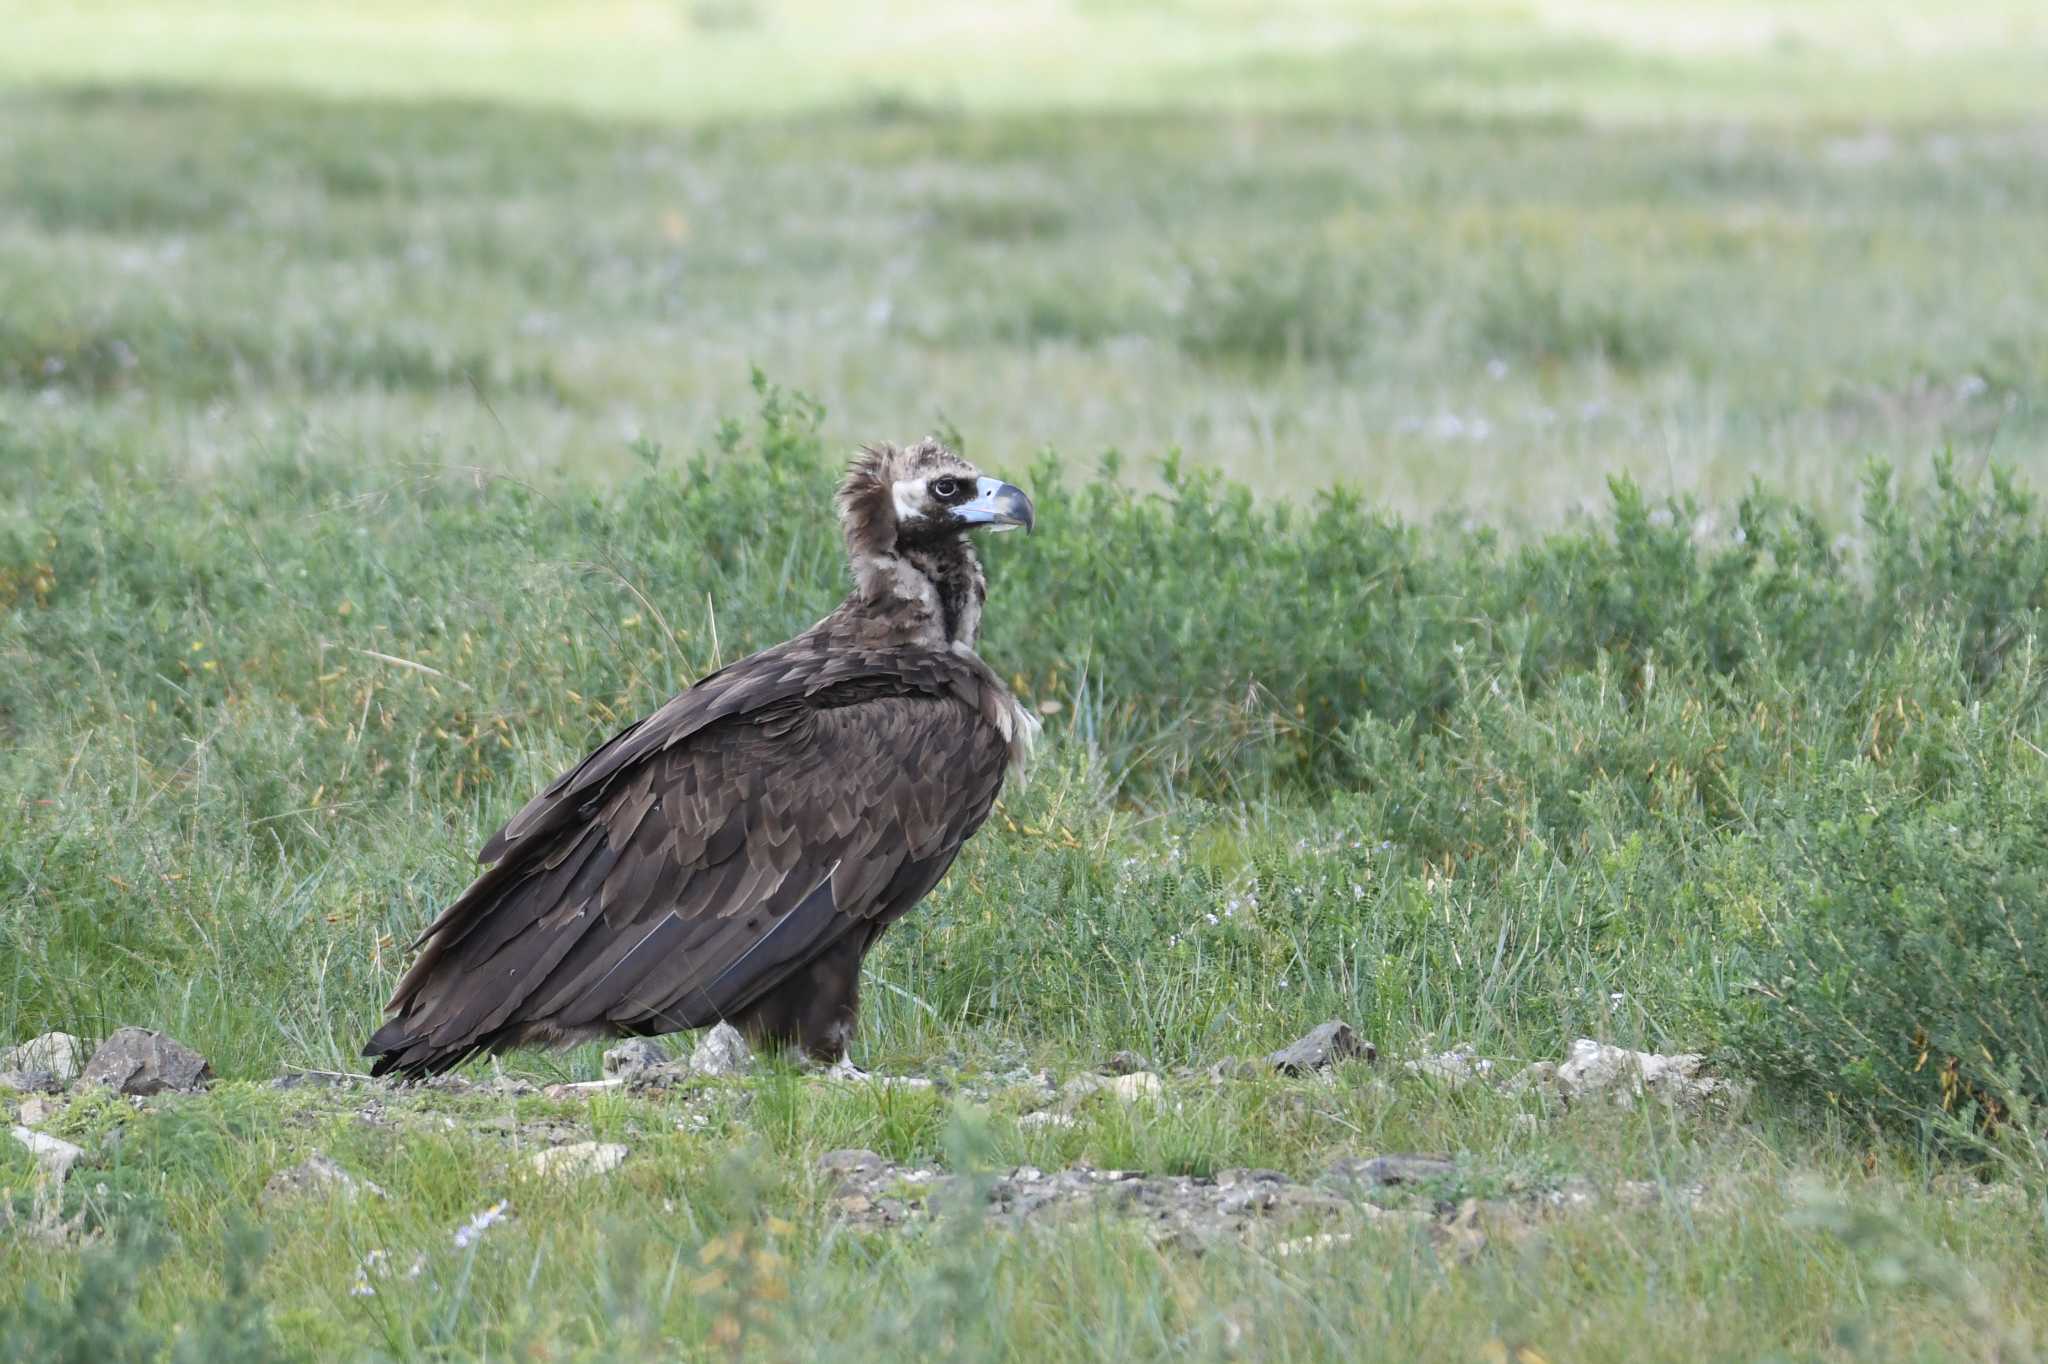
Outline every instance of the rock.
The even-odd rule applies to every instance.
[[[636,1038],[625,1041],[605,1051],[602,1057],[602,1071],[605,1076],[614,1076],[624,1079],[671,1065],[673,1060],[666,1048],[649,1038]]]
[[[534,1152],[531,1163],[538,1174],[548,1177],[575,1178],[610,1173],[623,1163],[630,1149],[622,1144],[585,1141]]]
[[[1057,1092],[1057,1087],[1050,1072],[1043,1070],[1033,1071],[1019,1067],[997,1077],[998,1086],[1012,1089],[1023,1088],[1036,1089],[1049,1096]]]
[[[700,1038],[693,1049],[689,1062],[691,1070],[702,1075],[717,1077],[737,1076],[746,1073],[752,1066],[752,1054],[744,1038],[729,1024],[721,1022]]]
[[[33,1128],[39,1127],[56,1113],[57,1106],[48,1099],[41,1097],[29,1097],[19,1105],[17,1116],[22,1125]]]
[[[1127,1050],[1119,1050],[1096,1068],[1099,1072],[1106,1075],[1119,1076],[1149,1070],[1150,1066],[1145,1057],[1133,1051]]]
[[[1061,1086],[1059,1091],[1062,1108],[1072,1108],[1089,1096],[1106,1087],[1109,1082],[1105,1077],[1094,1073],[1084,1073],[1073,1076]]]
[[[82,1148],[64,1140],[17,1125],[11,1128],[12,1136],[33,1154],[45,1178],[52,1184],[61,1184],[67,1177],[75,1163],[85,1154]]]
[[[821,1173],[844,1177],[871,1176],[885,1169],[888,1163],[878,1154],[867,1149],[849,1148],[827,1152],[818,1158],[817,1167]]]
[[[1156,1099],[1165,1093],[1163,1083],[1157,1075],[1147,1071],[1138,1071],[1114,1077],[1107,1086],[1107,1091],[1124,1102],[1133,1102],[1141,1098]]]
[[[1339,1248],[1350,1244],[1356,1238],[1352,1232],[1326,1232],[1292,1239],[1274,1245],[1270,1252],[1273,1256],[1282,1258],[1312,1253],[1321,1250]]]
[[[195,1091],[212,1079],[209,1065],[203,1057],[161,1032],[128,1026],[117,1031],[98,1047],[82,1074],[83,1081],[102,1084],[128,1095],[152,1095],[168,1091]]]
[[[887,1075],[866,1071],[852,1064],[849,1059],[842,1057],[839,1061],[814,1072],[818,1077],[829,1081],[870,1084],[884,1089],[916,1090],[945,1088],[939,1082],[929,1077],[917,1076]]]
[[[626,1077],[614,1077],[595,1081],[558,1083],[544,1086],[541,1091],[542,1096],[551,1100],[587,1099],[597,1094],[623,1088],[627,1082]],[[639,1078],[649,1072],[634,1072],[634,1078]]]
[[[1730,1100],[1740,1092],[1734,1084],[1704,1072],[1705,1058],[1699,1053],[1663,1054],[1635,1051],[1585,1038],[1574,1040],[1566,1061],[1555,1069],[1554,1085],[1568,1101],[1604,1094],[1619,1106],[1631,1106],[1646,1093],[1674,1105],[1696,1110],[1714,1102]]]
[[[1068,1129],[1074,1127],[1077,1121],[1073,1115],[1048,1110],[1025,1114],[1018,1119],[1018,1127],[1023,1130],[1054,1129]]]
[[[25,1071],[7,1070],[0,1072],[0,1087],[24,1093],[62,1093],[63,1085],[54,1073],[46,1070]]]
[[[15,1072],[48,1072],[60,1084],[67,1084],[79,1076],[84,1050],[82,1042],[70,1033],[52,1031],[0,1052],[0,1071]]]
[[[1164,1094],[1164,1084],[1157,1075],[1147,1070],[1110,1077],[1095,1073],[1084,1073],[1073,1076],[1061,1087],[1059,1109],[1069,1114],[1095,1093],[1107,1093],[1124,1102],[1133,1102],[1141,1098],[1156,1099]]]
[[[261,1202],[267,1205],[305,1196],[341,1196],[350,1202],[364,1194],[380,1198],[385,1196],[384,1190],[373,1182],[354,1177],[322,1152],[315,1151],[299,1164],[276,1171],[266,1183],[261,1195]]]
[[[1373,1044],[1358,1037],[1347,1023],[1331,1019],[1287,1046],[1270,1054],[1266,1059],[1271,1068],[1284,1074],[1299,1075],[1328,1067],[1343,1060],[1361,1058],[1369,1062],[1377,1059],[1377,1052]]]
[[[1477,1056],[1471,1043],[1463,1043],[1449,1050],[1405,1061],[1403,1068],[1410,1074],[1441,1081],[1454,1085],[1489,1078],[1494,1070],[1492,1061]]]
[[[1333,1182],[1372,1188],[1410,1185],[1453,1178],[1457,1172],[1456,1164],[1443,1158],[1408,1155],[1383,1155],[1364,1159],[1348,1158],[1338,1160],[1330,1166],[1329,1175]]]

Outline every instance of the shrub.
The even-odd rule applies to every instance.
[[[1736,1061],[1782,1092],[1843,1107],[1861,1118],[1914,1125],[1960,1116],[1982,1130],[2016,1119],[2030,1126],[2048,1095],[2048,807],[2048,766],[2027,734],[2039,732],[2038,702],[2048,671],[2030,650],[1993,690],[1965,705],[1960,677],[1935,691],[1904,686],[1872,710],[1863,758],[1832,765],[1809,784],[1771,799],[1757,822],[1768,831],[1779,897],[1742,963],[1754,992],[1733,1002],[1727,1042]]]

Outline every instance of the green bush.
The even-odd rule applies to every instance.
[[[991,543],[986,655],[1048,719],[1055,775],[1004,805],[1004,839],[976,841],[946,892],[889,937],[880,969],[936,1012],[877,1016],[982,1020],[1111,1039],[1142,1015],[1154,1055],[1196,1061],[1228,1030],[1284,1030],[1337,1011],[1387,1037],[1422,1026],[1482,1044],[1614,1029],[1605,1000],[1624,995],[1644,1041],[1710,1042],[1784,1092],[1909,1117],[1989,1096],[2014,1116],[2037,1090],[2039,871],[2048,712],[2038,647],[2048,595],[2048,543],[2034,499],[2002,473],[1976,483],[1942,460],[1923,494],[1873,471],[1860,535],[1759,488],[1723,514],[1613,483],[1611,514],[1517,545],[1482,530],[1403,525],[1344,488],[1288,505],[1168,460],[1153,491],[1134,490],[1115,463],[1079,478],[1049,455],[1016,478],[1040,504],[1038,533]],[[618,485],[528,484],[393,462],[361,468],[290,445],[214,484],[55,478],[31,450],[11,477],[40,490],[0,527],[0,768],[19,791],[92,790],[105,798],[0,809],[0,878],[22,908],[0,920],[0,957],[18,963],[6,1024],[99,1033],[144,1014],[230,1065],[349,1055],[403,940],[468,872],[473,837],[600,738],[717,664],[803,629],[845,590],[819,407],[762,382],[756,420],[726,423],[694,459],[642,444],[638,470]],[[1131,808],[1153,819],[1143,839],[1117,832]],[[179,848],[175,879],[149,859]]]
[[[1777,796],[1761,811],[1779,894],[1743,965],[1753,991],[1732,1003],[1727,1039],[1731,1052],[1762,1081],[1783,1091],[1841,1106],[1860,1117],[1922,1125],[1949,1115],[1988,1130],[2014,1119],[2029,1127],[2048,1097],[2048,793],[2038,747],[2039,701],[2048,670],[2030,648],[1984,696],[1965,702],[1962,677],[1939,678],[1931,689],[1895,675],[1891,701],[1874,696],[1864,757],[1831,765],[1796,791]]]
[[[170,1342],[148,1325],[139,1307],[152,1275],[169,1250],[165,1236],[138,1223],[125,1225],[113,1241],[84,1255],[70,1294],[62,1299],[48,1297],[32,1282],[19,1300],[0,1306],[0,1339],[7,1342],[10,1358],[42,1364],[257,1364],[298,1357],[298,1351],[284,1349],[272,1330],[268,1305],[255,1293],[255,1276],[266,1249],[262,1231],[241,1223],[227,1229],[221,1261],[223,1294],[216,1300],[186,1303],[188,1325]]]

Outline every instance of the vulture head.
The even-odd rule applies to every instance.
[[[873,618],[888,622],[894,635],[921,643],[975,645],[987,584],[968,537],[972,531],[1032,528],[1035,513],[1028,497],[1018,488],[985,475],[937,441],[929,439],[907,447],[881,445],[864,448],[850,467],[839,493],[838,506],[859,601]]]

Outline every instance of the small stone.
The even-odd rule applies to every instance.
[[[26,1071],[10,1070],[0,1072],[0,1087],[24,1093],[62,1093],[63,1086],[54,1073],[44,1070]]]
[[[1227,1188],[1245,1184],[1287,1184],[1288,1178],[1283,1171],[1261,1168],[1231,1167],[1218,1171],[1215,1178],[1218,1188]]]
[[[1339,1020],[1331,1020],[1322,1024],[1286,1047],[1272,1053],[1266,1059],[1271,1068],[1285,1074],[1297,1075],[1328,1067],[1343,1060],[1359,1058],[1369,1062],[1377,1059],[1377,1051],[1371,1042],[1358,1038],[1349,1025]]]
[[[587,1099],[597,1094],[622,1088],[628,1083],[624,1075],[594,1081],[557,1083],[544,1086],[541,1091],[542,1096],[551,1100]],[[634,1072],[636,1078],[645,1072]]]
[[[530,1081],[521,1078],[500,1073],[474,1086],[474,1092],[505,1097],[520,1097],[532,1095],[539,1092],[539,1087]]]
[[[339,1195],[351,1202],[363,1194],[384,1198],[384,1190],[373,1182],[356,1178],[323,1153],[315,1151],[299,1164],[275,1172],[265,1184],[261,1197],[262,1203],[271,1204],[299,1197]]]
[[[752,1053],[742,1035],[729,1024],[721,1022],[700,1038],[693,1049],[690,1059],[690,1068],[698,1074],[715,1077],[737,1076],[745,1073],[752,1065]]]
[[[53,1184],[62,1184],[75,1164],[85,1154],[82,1148],[55,1137],[17,1125],[11,1128],[12,1136],[33,1154],[45,1178]]]
[[[1605,1093],[1615,1104],[1627,1107],[1646,1094],[1692,1110],[1737,1096],[1737,1087],[1704,1071],[1705,1057],[1699,1053],[1665,1054],[1640,1052],[1582,1037],[1573,1042],[1567,1060],[1555,1069],[1554,1085],[1569,1101]]]
[[[1163,1083],[1157,1075],[1147,1071],[1139,1071],[1114,1077],[1107,1086],[1108,1091],[1117,1098],[1125,1102],[1133,1102],[1141,1098],[1157,1098],[1164,1093]]]
[[[999,1085],[1008,1088],[1027,1088],[1039,1090],[1049,1095],[1057,1092],[1057,1087],[1050,1073],[1044,1070],[1033,1071],[1019,1067],[997,1077]]]
[[[546,1149],[533,1153],[532,1164],[537,1173],[545,1177],[573,1178],[610,1173],[622,1165],[630,1149],[623,1144],[586,1141]]]
[[[1082,1073],[1074,1076],[1064,1083],[1059,1090],[1063,1106],[1072,1107],[1090,1095],[1106,1087],[1109,1082],[1103,1076],[1092,1073]]]
[[[82,1074],[83,1081],[106,1085],[123,1094],[145,1096],[170,1091],[195,1091],[212,1079],[209,1065],[201,1055],[159,1031],[124,1026],[99,1046]]]
[[[605,1051],[602,1057],[602,1071],[605,1076],[615,1076],[622,1079],[670,1065],[673,1061],[666,1048],[649,1038],[636,1038],[625,1041]]]
[[[79,1077],[84,1048],[80,1039],[68,1033],[53,1031],[38,1036],[0,1053],[0,1071],[47,1072],[61,1085]]]
[[[818,1158],[817,1167],[821,1173],[845,1178],[874,1176],[886,1169],[887,1162],[874,1151],[854,1148],[829,1151]]]
[[[1453,1162],[1441,1158],[1406,1155],[1385,1155],[1364,1159],[1348,1158],[1335,1161],[1329,1169],[1332,1180],[1371,1188],[1415,1184],[1435,1180],[1445,1180],[1456,1176],[1457,1168]]]
[[[1068,1129],[1074,1127],[1077,1121],[1073,1115],[1048,1110],[1025,1114],[1017,1120],[1019,1128],[1023,1130],[1054,1129]]]
[[[1352,1232],[1326,1232],[1293,1239],[1274,1245],[1270,1254],[1282,1258],[1316,1252],[1321,1250],[1339,1248],[1350,1244],[1355,1238]]]
[[[56,1113],[58,1107],[48,1099],[36,1095],[22,1101],[18,1108],[18,1120],[25,1126],[33,1128],[39,1127]]]
[[[1099,1072],[1107,1075],[1118,1076],[1150,1070],[1149,1062],[1142,1055],[1130,1050],[1119,1050],[1097,1067]]]
[[[1412,1059],[1404,1063],[1404,1070],[1413,1075],[1438,1080],[1454,1085],[1490,1077],[1493,1069],[1493,1061],[1478,1057],[1471,1043],[1463,1043],[1449,1050]]]

